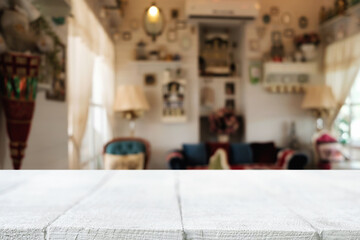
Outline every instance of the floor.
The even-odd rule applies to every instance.
[[[155,239],[159,240],[186,239],[343,239],[360,239],[360,172],[356,171],[309,171],[305,172],[299,171],[191,171],[186,172],[164,171],[111,172],[101,171],[30,171],[20,172],[2,171],[0,175],[0,239]]]

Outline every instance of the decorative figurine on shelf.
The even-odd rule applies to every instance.
[[[164,74],[163,95],[163,121],[173,123],[186,121],[187,119],[186,115],[187,113],[185,105],[186,87],[186,80],[181,78],[180,73],[181,75],[181,70],[177,70],[177,76],[173,79],[171,79],[171,71],[167,70]]]
[[[144,41],[140,41],[137,45],[136,52],[136,60],[147,60],[146,43]]]
[[[277,62],[282,62],[285,54],[284,49],[284,45],[283,45],[281,32],[275,31],[272,34],[272,42],[271,55],[272,61]]]

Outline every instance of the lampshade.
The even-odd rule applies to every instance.
[[[114,111],[116,112],[137,111],[144,111],[149,110],[149,105],[146,98],[142,87],[141,86],[133,85],[123,85],[118,87],[114,106]]]
[[[312,86],[307,88],[306,90],[306,94],[304,100],[302,104],[302,108],[305,109],[326,110],[336,108],[337,104],[332,90],[329,86],[323,85],[321,86]]]

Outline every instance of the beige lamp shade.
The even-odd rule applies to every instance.
[[[142,87],[141,86],[133,85],[123,85],[118,87],[114,106],[114,111],[117,112],[138,111],[146,111],[150,109],[148,102],[146,98]]]
[[[336,108],[337,104],[332,90],[329,86],[323,85],[319,86],[313,86],[306,88],[306,93],[302,106],[303,110],[304,109],[327,110]]]

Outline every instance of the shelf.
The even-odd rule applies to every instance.
[[[360,3],[349,8],[344,15],[342,15],[336,16],[326,21],[320,25],[320,29],[326,29],[333,28],[335,24],[336,25],[349,21],[350,21],[353,14],[360,13]]]
[[[294,63],[282,63],[272,62],[268,62],[264,64],[264,76],[266,76],[270,74],[295,74],[299,75],[304,74],[313,75],[317,73],[318,71],[318,66],[317,62]]]
[[[263,85],[266,90],[272,93],[304,93],[305,86],[309,83],[312,76],[318,74],[318,66],[317,62],[293,63],[283,63],[269,62],[264,64],[264,81]]]
[[[151,67],[152,66],[169,67],[180,67],[182,63],[181,61],[156,61],[146,60],[143,60],[139,61],[133,61],[132,63],[137,65],[146,67],[147,66]]]

